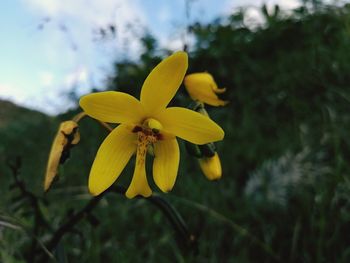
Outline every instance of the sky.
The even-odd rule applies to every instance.
[[[37,110],[53,115],[64,112],[74,106],[71,101],[67,99],[67,94],[73,89],[80,95],[86,94],[93,88],[103,89],[105,79],[112,71],[112,62],[124,58],[136,59],[140,51],[139,37],[145,29],[158,39],[160,46],[176,51],[181,49],[183,45],[183,33],[187,25],[195,21],[207,23],[218,17],[232,13],[237,8],[243,6],[258,7],[265,3],[269,6],[276,4],[287,10],[297,6],[299,0],[190,0],[190,17],[186,20],[186,0],[30,0],[0,0],[0,32],[2,36],[0,43],[0,98],[12,101],[22,106]],[[114,25],[116,29],[114,33],[110,31],[102,39],[100,29],[110,25]],[[251,8],[253,17],[256,9]]]

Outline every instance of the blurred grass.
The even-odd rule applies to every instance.
[[[142,199],[128,200],[121,195],[108,194],[93,213],[94,218],[82,221],[75,230],[63,238],[60,251],[72,262],[334,262],[350,262],[349,233],[350,228],[349,139],[350,117],[349,113],[350,53],[350,7],[346,5],[341,7],[308,4],[287,15],[277,8],[269,12],[263,6],[261,10],[265,20],[264,25],[253,27],[246,25],[243,11],[205,25],[195,24],[190,27],[190,33],[195,39],[195,45],[190,50],[189,72],[209,71],[220,86],[228,88],[223,98],[230,100],[230,104],[222,108],[208,108],[209,114],[226,130],[225,140],[217,144],[223,167],[223,178],[217,182],[210,182],[202,175],[195,159],[188,156],[181,143],[181,165],[176,185],[172,193],[162,196],[176,207],[198,239],[198,250],[184,248],[176,241],[174,232],[161,212]],[[1,201],[3,213],[11,215],[29,228],[33,222],[33,214],[25,200],[16,200],[17,189],[8,189],[12,179],[5,160],[21,155],[23,165],[21,176],[30,190],[43,197],[41,188],[49,147],[59,122],[71,118],[78,110],[52,118],[14,106],[6,102],[0,102],[0,172],[3,197]],[[81,143],[73,149],[71,159],[61,168],[59,180],[45,197],[42,206],[43,214],[53,227],[57,228],[65,216],[86,203],[90,197],[85,190],[90,167],[99,145],[108,133],[92,120],[86,119],[80,125]],[[115,73],[110,76],[106,89],[123,91],[138,96],[143,81],[150,71],[169,51],[158,50],[157,42],[151,35],[145,35],[142,39],[145,49],[139,61],[120,61],[115,63]],[[1,226],[0,254],[2,262],[25,262],[24,253],[29,246],[31,237],[26,233]],[[118,180],[118,184],[126,186],[130,183],[133,166],[132,161]],[[190,102],[182,87],[172,104],[185,106]],[[277,260],[255,242],[254,237],[277,256]],[[47,241],[49,233],[39,233],[40,240]],[[148,164],[148,176],[152,173]]]

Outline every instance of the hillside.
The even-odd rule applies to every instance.
[[[56,123],[54,119],[40,112],[21,107],[11,102],[0,99],[0,174],[6,176],[1,176],[1,181],[5,183],[6,186],[9,181],[9,170],[7,164],[8,161],[12,161],[17,157],[21,158],[22,162],[22,173],[25,180],[35,175],[42,177],[44,169],[44,164],[46,161],[50,143],[50,138],[54,131]]]

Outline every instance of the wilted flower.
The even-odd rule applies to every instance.
[[[184,82],[186,88],[190,96],[193,100],[205,103],[212,106],[222,106],[226,105],[229,101],[224,101],[218,98],[217,94],[225,93],[226,89],[225,88],[219,89],[213,78],[209,73],[204,72],[202,73],[196,73],[190,74],[185,77]]]
[[[70,121],[65,121],[60,124],[59,128],[52,145],[47,166],[44,184],[44,190],[47,191],[51,185],[51,184],[56,176],[59,164],[63,164],[69,156],[71,147],[72,147],[78,143],[80,139],[80,135],[78,131],[78,123],[72,120],[68,120]]]
[[[80,105],[89,116],[104,122],[117,123],[122,123],[111,132],[100,146],[90,172],[89,181],[89,190],[94,195],[98,195],[110,187],[119,176],[133,154],[136,152],[136,162],[132,181],[126,193],[127,198],[131,198],[137,195],[148,197],[152,192],[148,184],[145,168],[146,154],[149,147],[153,146],[154,153],[153,172],[153,177],[156,184],[162,191],[167,192],[172,189],[176,179],[179,161],[179,149],[176,136],[196,144],[203,144],[214,141],[221,140],[224,136],[223,130],[209,118],[198,113],[184,108],[176,107],[165,108],[178,90],[187,69],[188,60],[186,52],[177,52],[163,61],[155,67],[146,79],[141,90],[140,101],[128,94],[114,91],[96,93],[87,95],[81,98]]]

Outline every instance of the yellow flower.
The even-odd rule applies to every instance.
[[[146,79],[141,90],[140,101],[128,94],[114,91],[101,92],[87,95],[81,98],[80,105],[88,115],[103,122],[120,123],[107,137],[100,146],[91,169],[88,183],[90,192],[94,195],[99,195],[114,183],[132,156],[136,151],[136,159],[134,172],[131,183],[126,193],[127,198],[132,198],[137,195],[150,196],[152,192],[148,184],[145,167],[146,154],[149,147],[153,146],[154,155],[153,168],[153,177],[155,184],[165,193],[172,189],[176,179],[179,162],[179,147],[175,136],[189,141],[196,144],[202,144],[223,139],[225,133],[218,125],[207,117],[188,109],[177,107],[166,107],[177,91],[183,79],[188,66],[188,60],[186,52],[178,52],[164,60],[153,69]]]
[[[44,185],[44,190],[47,191],[50,187],[55,177],[56,177],[59,164],[62,164],[69,156],[70,148],[78,143],[80,139],[80,135],[78,131],[78,123],[72,120],[68,120],[70,121],[65,121],[61,123],[58,131],[53,142],[50,153],[46,171]]]
[[[220,179],[222,175],[222,171],[220,159],[216,151],[215,154],[215,155],[211,157],[205,157],[201,158],[198,160],[202,171],[206,177],[210,180],[216,180]]]
[[[210,180],[219,180],[222,176],[222,171],[220,159],[216,151],[214,143],[210,143],[202,145],[197,145],[186,143],[186,147],[191,154],[197,157],[201,169],[204,175]],[[193,109],[197,112],[201,114],[210,118],[202,102],[195,104]]]
[[[196,73],[190,74],[185,77],[184,82],[186,88],[189,94],[192,99],[198,101],[208,104],[212,106],[222,106],[226,105],[229,101],[224,101],[218,98],[217,94],[225,93],[226,89],[225,88],[219,89],[213,78],[209,73],[204,72],[202,73]]]

